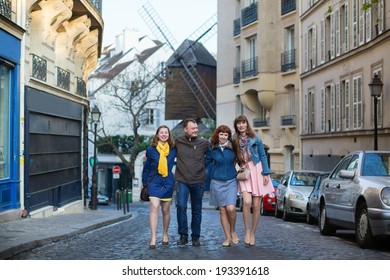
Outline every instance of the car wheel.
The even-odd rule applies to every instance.
[[[356,238],[358,245],[362,248],[366,248],[371,246],[374,240],[374,238],[372,235],[371,229],[369,221],[368,216],[367,206],[366,203],[361,203],[358,208],[356,218],[356,228],[355,232]]]
[[[284,221],[288,221],[290,218],[288,212],[287,214],[287,210],[285,206],[285,202],[283,205],[282,218]]]
[[[321,207],[319,219],[319,229],[321,234],[324,235],[334,235],[336,231],[336,228],[332,225],[330,224],[328,219],[326,215],[326,207],[325,205],[321,206]]]
[[[263,216],[267,215],[266,214],[266,212],[264,208],[263,200],[262,199],[260,206],[260,214]]]
[[[276,203],[274,215],[276,218],[281,218],[281,213],[278,209],[278,205],[276,200],[275,204]]]

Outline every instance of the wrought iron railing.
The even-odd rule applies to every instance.
[[[102,13],[102,0],[88,0],[96,9],[101,15]]]
[[[81,95],[79,96],[87,97],[86,90],[86,85],[83,79],[79,77],[76,77],[76,94]]]
[[[34,54],[30,54],[32,55],[32,74],[31,76],[35,78],[46,82],[47,78],[47,61],[44,59]]]
[[[235,84],[239,84],[240,82],[241,75],[240,68],[239,66],[235,67],[233,69],[233,83]]]
[[[0,14],[9,19],[10,20],[12,20],[12,4],[11,0],[0,0]]]
[[[281,0],[281,14],[283,15],[295,10],[296,10],[296,0]]]
[[[67,71],[59,67],[57,67],[57,86],[65,90],[70,90],[70,72]]]
[[[294,49],[292,50],[286,51],[281,54],[281,70],[282,72],[286,72],[292,70],[294,70],[296,67],[296,63],[295,56],[296,50]]]
[[[258,20],[258,9],[257,11],[258,4],[259,3],[255,2],[241,10],[242,26],[245,26],[249,24]]]
[[[243,61],[241,63],[241,77],[244,79],[249,77],[256,76],[258,73],[258,58],[257,56]]]
[[[253,119],[253,127],[268,127],[269,125],[269,118],[257,118]]]
[[[234,26],[233,32],[233,36],[236,36],[240,34],[241,32],[241,19],[239,18],[237,19],[235,19],[233,23],[233,28]]]
[[[284,126],[289,126],[296,125],[296,115],[284,115],[286,116],[281,116],[281,125]]]

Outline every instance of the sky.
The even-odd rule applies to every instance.
[[[115,36],[120,33],[126,28],[135,29],[139,30],[140,36],[147,35],[154,39],[157,39],[147,25],[138,11],[147,3],[151,5],[179,45],[203,24],[217,12],[217,0],[103,0],[102,12],[104,24],[103,39],[103,45],[105,46],[115,42]],[[217,36],[215,35],[204,43],[205,47],[212,53],[216,53],[216,47]]]

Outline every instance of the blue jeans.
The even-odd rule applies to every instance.
[[[204,183],[192,184],[186,184],[178,181],[176,198],[177,204],[177,210],[178,232],[181,235],[188,235],[187,207],[189,194],[191,199],[191,212],[192,216],[191,223],[191,237],[196,239],[200,237],[201,222],[202,216],[202,200],[204,189]]]

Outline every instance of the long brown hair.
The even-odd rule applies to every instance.
[[[233,148],[235,152],[239,165],[241,166],[245,164],[245,161],[240,148],[239,144],[239,140],[240,132],[238,129],[237,125],[242,122],[247,123],[247,126],[246,135],[251,138],[255,137],[256,135],[252,128],[251,127],[246,116],[242,115],[235,117],[234,123],[235,135],[233,142]]]
[[[171,148],[175,146],[174,140],[170,130],[166,125],[162,125],[158,127],[152,141],[151,146],[152,146],[156,147],[158,144],[159,138],[158,140],[158,135],[159,131],[163,128],[165,128],[167,129],[169,134],[169,138],[168,138],[167,142],[170,147]]]
[[[219,143],[219,133],[228,133],[228,139],[231,143],[232,141],[232,137],[231,139],[232,133],[232,132],[230,128],[227,126],[225,125],[221,125],[216,128],[211,137],[210,142],[211,146],[217,146]]]

